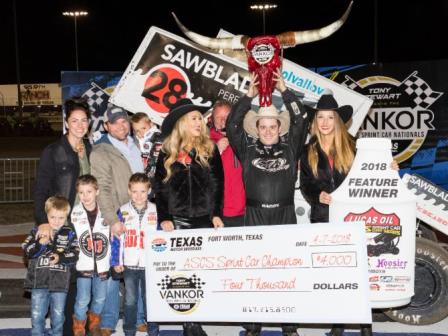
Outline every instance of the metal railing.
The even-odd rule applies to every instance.
[[[39,160],[39,158],[0,158],[0,203],[12,203],[33,202],[33,191]]]

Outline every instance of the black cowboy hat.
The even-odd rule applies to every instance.
[[[177,121],[184,115],[190,112],[194,111],[198,111],[202,114],[209,110],[209,107],[194,105],[192,101],[188,98],[184,98],[178,100],[172,107],[168,114],[163,121],[161,127],[162,136],[164,137],[169,136],[173,129]]]
[[[332,90],[326,89],[318,101],[315,107],[305,106],[310,114],[311,121],[319,110],[332,110],[338,113],[339,117],[341,118],[344,123],[347,123],[351,119],[353,112],[353,107],[350,105],[344,105],[339,107],[337,102],[334,97]]]

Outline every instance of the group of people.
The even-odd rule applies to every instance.
[[[302,192],[311,205],[311,222],[327,222],[331,193],[340,185],[350,169],[355,153],[354,141],[348,133],[346,126],[353,112],[350,106],[338,106],[331,92],[324,92],[315,109],[303,105],[294,93],[287,89],[280,71],[274,74],[275,87],[281,94],[287,111],[280,112],[272,105],[251,111],[251,100],[258,95],[256,75],[252,75],[247,94],[233,106],[222,100],[213,105],[211,125],[207,126],[204,114],[209,108],[195,105],[187,98],[179,99],[161,124],[161,133],[144,112],[134,114],[130,122],[126,110],[110,105],[104,115],[104,127],[107,132],[93,147],[85,140],[90,116],[88,105],[82,99],[70,99],[65,104],[65,124],[67,132],[59,141],[47,147],[41,157],[35,190],[35,209],[36,225],[23,245],[29,263],[26,286],[32,293],[32,335],[43,335],[46,314],[49,308],[53,335],[85,335],[87,329],[90,335],[111,335],[115,330],[119,316],[119,294],[120,278],[124,278],[125,287],[123,328],[125,335],[135,335],[137,331],[146,331],[150,336],[159,334],[158,323],[146,323],[144,235],[159,227],[163,230],[233,227],[241,226],[295,224],[294,189],[300,160],[300,177]],[[184,336],[202,336],[207,335],[199,323],[183,323]],[[245,323],[246,336],[255,336],[261,333],[261,324]],[[297,336],[297,325],[282,325],[283,336]],[[334,336],[342,335],[342,325],[331,329]],[[363,326],[362,335],[371,335],[371,326]],[[130,134],[131,123],[134,131],[134,139]],[[312,136],[307,146],[308,130]]]

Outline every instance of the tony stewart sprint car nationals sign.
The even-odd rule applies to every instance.
[[[339,224],[326,224],[267,226],[237,228],[182,230],[153,232],[145,237],[148,320],[161,322],[174,321],[258,322],[351,323],[371,323],[371,310],[368,297],[367,262],[364,227],[360,223]]]
[[[250,79],[246,64],[226,56],[205,51],[194,46],[186,40],[180,37],[156,27],[151,27],[131,61],[114,91],[109,101],[128,110],[133,113],[140,112],[146,112],[154,122],[160,125],[172,106],[179,98],[189,97],[196,105],[211,106],[218,99],[224,99],[233,104],[246,93]],[[326,87],[332,89],[339,104],[349,104],[353,106],[354,112],[353,120],[350,132],[354,135],[372,104],[372,100],[326,78],[297,65],[291,62],[284,62],[284,67],[282,71],[287,86],[303,95],[306,101],[316,102]],[[274,103],[279,109],[282,104],[281,99],[274,96]]]

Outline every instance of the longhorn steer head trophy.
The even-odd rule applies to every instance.
[[[186,28],[178,19],[174,13],[172,13],[177,24],[184,34],[194,42],[206,48],[218,50],[245,50],[248,64],[249,71],[257,74],[259,84],[258,89],[260,106],[268,106],[272,104],[272,93],[274,89],[273,74],[282,64],[281,55],[281,49],[316,41],[323,39],[331,35],[339,29],[345,22],[351,10],[353,1],[351,1],[343,16],[338,20],[322,28],[312,30],[293,32],[285,32],[278,35],[251,37],[244,35],[237,35],[233,37],[219,38],[212,38],[200,35]]]

